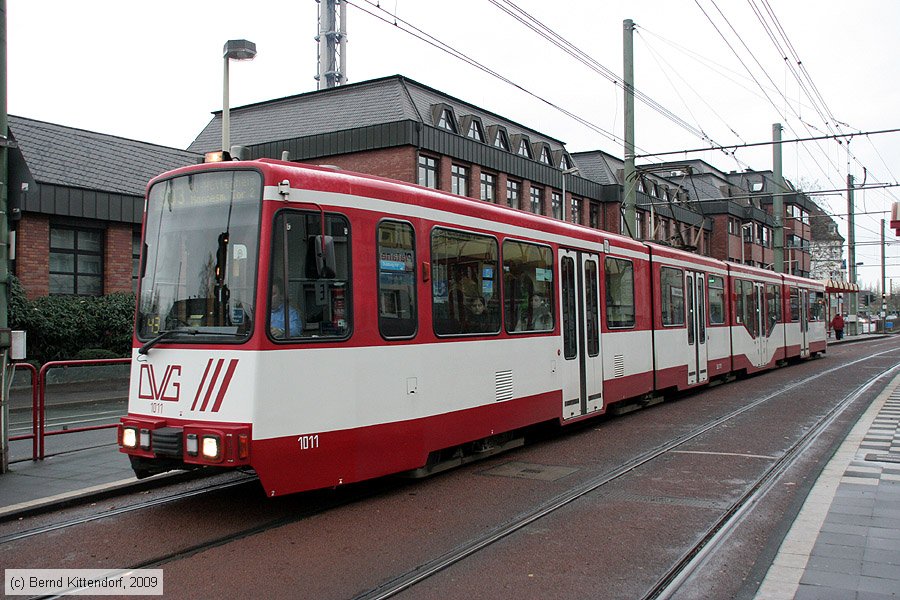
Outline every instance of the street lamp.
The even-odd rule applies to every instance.
[[[223,112],[222,135],[222,151],[230,153],[230,124],[229,101],[229,64],[230,60],[252,60],[256,55],[256,47],[255,43],[243,39],[239,40],[228,40],[225,44],[223,51],[224,64],[223,87]]]
[[[573,167],[561,171],[562,181],[561,189],[562,193],[562,214],[565,215],[566,195],[566,175],[577,173],[580,171],[577,167]]]
[[[752,234],[753,222],[741,224],[741,264],[745,264],[745,245],[748,241],[744,235],[744,231],[749,229],[750,233],[749,234],[750,241],[752,241],[753,232]]]

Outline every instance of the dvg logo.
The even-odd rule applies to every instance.
[[[138,394],[140,399],[178,402],[180,395],[180,379],[182,369],[181,365],[168,365],[163,374],[162,380],[158,382],[153,364],[141,363]]]

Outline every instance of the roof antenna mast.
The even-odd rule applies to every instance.
[[[318,72],[315,78],[318,83],[317,89],[332,88],[346,83],[346,44],[347,40],[346,29],[346,15],[347,3],[343,0],[315,0],[319,4],[318,33],[315,39],[318,43]]]

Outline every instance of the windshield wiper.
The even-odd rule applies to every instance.
[[[161,332],[156,336],[141,346],[141,347],[137,352],[142,355],[146,355],[151,348],[163,340],[176,334],[197,335],[199,330],[195,329],[175,329],[173,330],[166,330]]]
[[[206,328],[202,330],[194,328],[190,329],[177,329],[161,331],[158,335],[147,342],[138,350],[139,354],[146,355],[152,347],[167,338],[175,336],[177,334],[183,334],[193,336],[199,335],[204,336],[234,336],[238,327],[220,327],[218,328]]]

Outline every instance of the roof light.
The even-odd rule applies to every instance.
[[[229,152],[222,150],[217,151],[207,152],[204,156],[204,163],[226,162],[232,160]]]

